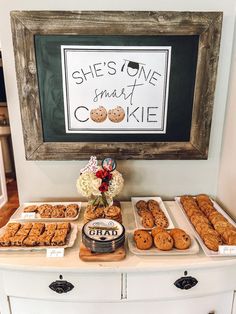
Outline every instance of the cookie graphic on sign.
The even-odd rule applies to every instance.
[[[123,120],[125,116],[125,112],[123,108],[121,106],[117,106],[113,109],[110,109],[108,112],[108,117],[110,121],[115,123],[119,123]]]
[[[90,111],[90,115],[91,119],[95,122],[100,123],[105,121],[107,117],[107,113],[106,109],[102,106],[98,106],[100,107],[93,109]]]

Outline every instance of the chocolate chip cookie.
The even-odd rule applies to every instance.
[[[90,113],[90,117],[94,122],[99,123],[103,122],[105,121],[107,117],[107,113],[106,109],[102,106],[98,106],[100,107],[91,110]]]
[[[115,123],[119,123],[123,120],[125,116],[125,112],[123,108],[121,106],[117,106],[113,109],[110,109],[108,112],[108,117],[110,121]]]
[[[146,250],[151,248],[153,244],[153,239],[149,232],[144,230],[136,230],[134,233],[134,240],[138,249],[142,250]]]

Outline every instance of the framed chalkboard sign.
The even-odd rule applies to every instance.
[[[13,11],[11,17],[17,75],[26,157],[30,160],[67,160],[86,159],[94,154],[99,158],[108,155],[117,159],[207,159],[220,40],[222,17],[222,12],[102,12],[98,12]]]

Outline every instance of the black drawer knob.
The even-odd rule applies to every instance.
[[[63,280],[59,280],[52,282],[49,286],[49,288],[57,293],[62,294],[62,293],[66,293],[70,291],[74,288],[73,284],[70,283],[70,282]]]
[[[185,276],[187,277],[182,277],[176,280],[174,283],[175,286],[180,289],[186,290],[190,289],[195,286],[198,282],[196,278],[189,276]]]

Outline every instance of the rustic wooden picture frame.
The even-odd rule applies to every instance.
[[[26,156],[26,160],[76,160],[87,159],[92,155],[102,158],[108,155],[117,159],[207,159],[216,79],[222,22],[223,16],[222,12],[160,12],[102,11],[98,12],[94,11],[73,12],[67,11],[12,11],[11,19],[17,78]],[[199,35],[199,42],[191,125],[190,138],[189,142],[118,142],[44,142],[42,124],[35,52],[34,36],[39,34],[44,35],[135,35],[162,35]]]

